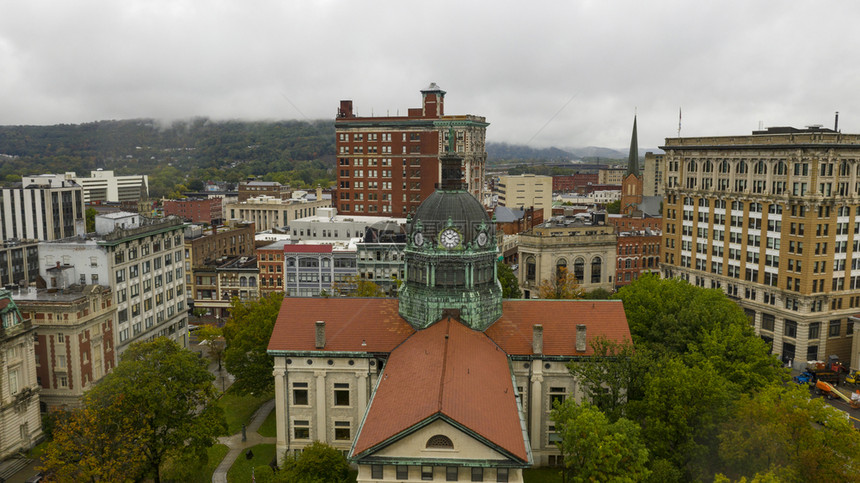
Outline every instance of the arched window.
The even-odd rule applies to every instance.
[[[719,172],[722,173],[729,173],[730,171],[730,167],[728,162],[724,160],[720,162],[719,167]]]
[[[556,277],[560,279],[562,272],[567,272],[567,263],[566,259],[562,258],[557,261],[556,266]]]
[[[713,171],[713,165],[711,161],[710,160],[706,160],[704,164],[703,171],[703,172],[708,173],[712,173]]]
[[[600,283],[601,279],[602,263],[602,259],[599,257],[593,257],[591,265],[591,283]]]
[[[256,287],[256,278],[252,276],[250,277],[249,278],[249,286],[252,287]]]
[[[535,281],[536,273],[536,268],[535,259],[532,255],[526,258],[526,281]]]
[[[687,169],[688,172],[696,172],[697,170],[697,163],[693,160],[692,160],[688,162]]]
[[[241,276],[243,277],[240,277],[240,287],[246,287],[248,286],[248,282],[246,277],[245,276]]]
[[[444,435],[435,435],[428,439],[426,444],[426,448],[431,449],[454,449],[451,439]]]
[[[758,175],[763,175],[767,174],[767,167],[764,161],[758,161],[755,166],[754,169],[754,173]]]
[[[747,172],[747,164],[743,161],[741,161],[737,163],[736,172],[739,174],[746,174]]]
[[[577,283],[582,283],[584,280],[584,263],[585,265],[584,259],[580,258],[576,258],[574,265],[574,276]]]
[[[780,161],[775,165],[774,170],[774,174],[777,175],[787,175],[787,164],[782,161]]]

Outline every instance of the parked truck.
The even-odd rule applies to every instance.
[[[800,378],[806,378],[810,383],[814,383],[820,380],[834,385],[838,385],[840,379],[839,372],[832,370],[832,364],[826,364],[820,361],[809,361],[807,365],[805,373],[801,374]]]

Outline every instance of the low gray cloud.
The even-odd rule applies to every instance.
[[[860,71],[853,49],[860,36],[853,23],[860,15],[857,3],[762,2],[604,1],[554,2],[468,1],[403,2],[301,1],[80,0],[75,2],[10,0],[0,4],[0,124],[48,124],[145,117],[169,120],[201,115],[219,119],[313,119],[334,117],[339,99],[353,99],[360,115],[403,114],[420,103],[419,90],[434,81],[447,90],[446,113],[484,115],[490,123],[489,141],[563,147],[590,146],[626,147],[635,110],[639,116],[640,147],[654,147],[677,135],[679,107],[683,109],[682,136],[746,134],[759,126],[824,124],[832,127],[834,111],[840,111],[840,126],[847,132],[860,132],[860,99],[853,93]]]

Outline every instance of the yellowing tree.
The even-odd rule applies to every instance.
[[[582,299],[585,295],[585,290],[577,283],[575,278],[569,273],[565,267],[558,267],[555,275],[549,279],[542,281],[538,289],[540,299]]]

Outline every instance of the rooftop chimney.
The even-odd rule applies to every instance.
[[[316,321],[315,326],[315,345],[316,349],[323,349],[326,343],[325,328],[325,321]]]
[[[534,324],[533,329],[532,348],[534,354],[542,354],[543,350],[543,328],[541,324]]]
[[[838,132],[838,124],[839,112],[837,111],[835,112],[834,131]]]
[[[576,352],[585,352],[587,347],[586,342],[586,324],[577,324],[576,329]]]

